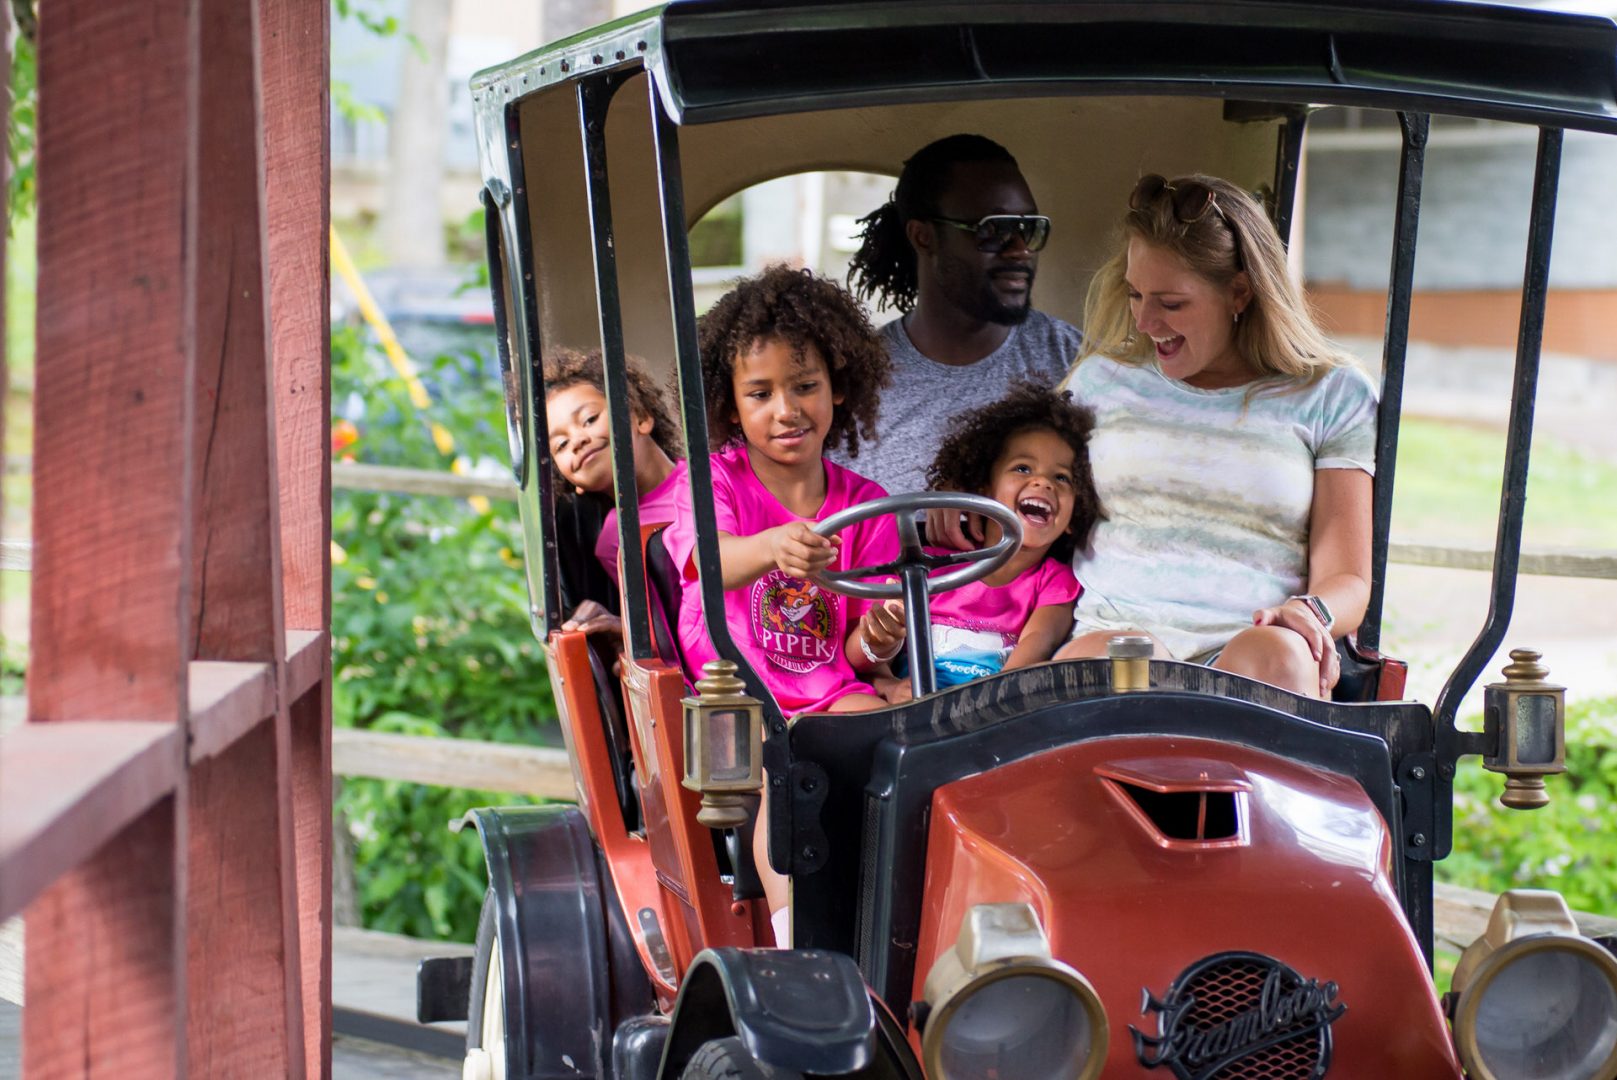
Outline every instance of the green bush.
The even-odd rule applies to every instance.
[[[514,505],[508,503],[478,508],[460,500],[338,490],[333,497],[333,597],[334,723],[385,732],[519,743],[559,743],[548,676],[528,622]],[[446,826],[471,807],[528,802],[512,795],[351,778],[343,782],[336,804],[354,839],[356,889],[364,926],[418,937],[472,940],[484,887],[480,847],[472,837],[451,835]],[[448,472],[454,464],[508,459],[498,387],[475,356],[439,356],[424,377],[434,396],[427,411],[412,406],[409,389],[357,330],[341,327],[333,333],[333,397],[338,458]],[[446,454],[435,442],[432,423],[441,424],[454,438],[454,451]]]
[[[1455,781],[1454,850],[1436,869],[1439,880],[1492,892],[1525,887],[1558,890],[1575,910],[1617,914],[1617,697],[1572,704],[1568,707],[1567,774],[1547,780],[1551,799],[1548,807],[1526,812],[1508,810],[1497,802],[1505,778],[1483,770],[1475,758],[1462,762]]]

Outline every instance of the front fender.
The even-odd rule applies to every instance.
[[[507,1044],[513,1051],[518,1075],[562,1075],[609,1078],[613,1028],[625,1017],[650,1013],[654,1007],[650,986],[636,956],[614,894],[582,814],[572,805],[471,810],[462,823],[476,826],[484,848],[495,912],[496,937],[507,988],[505,997]]]
[[[808,1073],[836,1076],[864,1069],[876,1058],[877,1022],[866,988],[855,963],[845,955],[826,951],[720,948],[701,951],[685,975],[674,1011],[671,1031],[659,1076],[677,1079],[698,1049],[709,1040],[738,1036],[752,1056],[770,1065]]]

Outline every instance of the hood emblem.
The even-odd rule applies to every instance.
[[[1251,952],[1226,952],[1202,958],[1181,972],[1160,999],[1147,988],[1143,991],[1142,1016],[1157,1015],[1157,1032],[1152,1036],[1130,1025],[1137,1059],[1145,1068],[1167,1067],[1178,1080],[1208,1080],[1240,1061],[1256,1075],[1301,1080],[1326,1076],[1331,1060],[1331,1026],[1347,1009],[1337,1001],[1338,984],[1305,978],[1273,957]]]

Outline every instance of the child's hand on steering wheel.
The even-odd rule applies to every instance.
[[[896,599],[891,599],[876,604],[869,608],[861,619],[859,629],[864,642],[872,654],[883,659],[889,659],[896,655],[906,636],[904,601]]]
[[[823,537],[814,532],[808,522],[794,521],[771,530],[770,547],[775,565],[782,571],[796,578],[806,579],[830,566],[835,559],[842,542],[840,537]]]

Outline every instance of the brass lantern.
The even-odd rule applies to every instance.
[[[745,684],[736,674],[736,664],[726,660],[713,660],[704,664],[704,677],[695,684],[695,695],[683,699],[685,760],[683,786],[702,794],[702,808],[696,817],[699,824],[715,829],[736,828],[745,824],[749,815],[742,796],[762,788],[761,739],[761,703],[745,693]]]
[[[1485,728],[1493,743],[1493,752],[1483,757],[1484,768],[1507,775],[1506,785],[1499,801],[1512,809],[1535,809],[1546,805],[1549,799],[1543,777],[1565,771],[1565,687],[1547,683],[1548,670],[1541,662],[1541,653],[1530,649],[1517,649],[1510,652],[1512,662],[1502,669],[1506,681],[1485,687]]]

